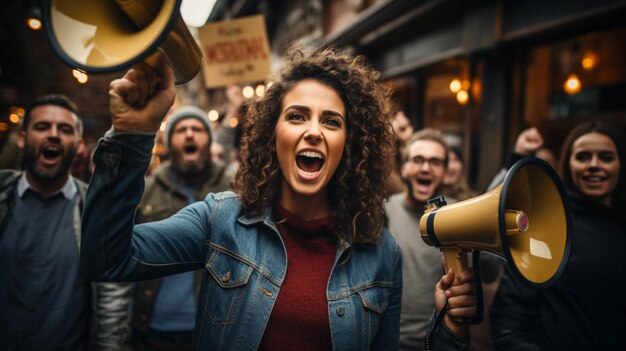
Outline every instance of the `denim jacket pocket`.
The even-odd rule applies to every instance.
[[[361,290],[357,292],[361,299],[362,304],[366,309],[379,314],[383,314],[388,304],[389,287],[379,286],[377,285]]]
[[[368,345],[367,348],[370,348],[378,334],[379,327],[384,313],[387,308],[389,301],[389,295],[390,287],[376,285],[357,291],[362,307],[361,311],[362,311],[360,320],[361,324],[362,340]]]
[[[237,313],[239,311],[242,298],[247,288],[247,285],[253,270],[252,266],[237,258],[214,249],[205,265],[210,277],[206,282],[207,293],[205,295],[205,304],[204,314],[214,324],[230,324],[235,322]]]

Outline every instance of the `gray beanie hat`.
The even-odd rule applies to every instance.
[[[163,141],[166,148],[169,148],[169,144],[175,125],[180,121],[184,119],[190,118],[194,118],[202,122],[210,137],[211,135],[211,128],[208,120],[208,116],[206,112],[195,106],[190,106],[181,107],[171,114],[167,120],[166,125],[165,133],[165,137]]]

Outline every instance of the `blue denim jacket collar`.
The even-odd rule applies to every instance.
[[[262,222],[268,227],[277,233],[278,231],[272,219],[272,215],[271,210],[268,208],[261,213],[252,215],[253,214],[243,214],[236,220],[243,225],[253,225]],[[340,259],[344,253],[352,248],[351,244],[342,239],[339,239],[339,244],[337,249],[334,266],[345,264],[349,260],[350,256],[349,254],[344,258],[346,259],[340,261]],[[282,243],[282,238],[280,238],[280,239]]]

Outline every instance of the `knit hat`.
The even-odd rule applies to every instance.
[[[211,135],[211,128],[208,119],[207,113],[197,107],[193,106],[183,106],[170,115],[166,122],[165,137],[163,141],[166,148],[169,148],[170,141],[175,125],[180,121],[184,119],[190,118],[194,118],[202,122],[208,134]]]

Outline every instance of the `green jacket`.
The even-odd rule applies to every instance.
[[[188,205],[187,198],[171,177],[171,165],[168,161],[159,166],[146,180],[145,189],[136,216],[136,223],[142,223],[156,221],[170,217],[184,207]],[[136,282],[133,294],[134,308],[132,320],[132,327],[143,332],[147,331],[152,316],[156,295],[161,283],[161,279]],[[210,173],[202,188],[195,196],[196,200],[202,200],[209,193],[230,190],[230,184],[233,174],[226,169],[223,164],[211,162]],[[202,270],[195,272],[194,289],[197,298],[199,293],[202,274]]]

